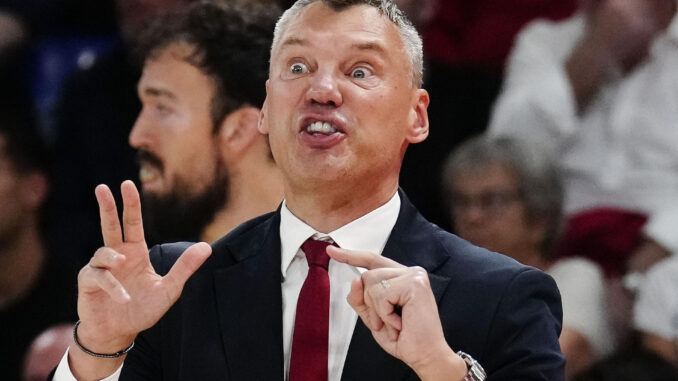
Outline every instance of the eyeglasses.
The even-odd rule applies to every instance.
[[[452,212],[456,215],[461,215],[467,212],[472,208],[479,208],[483,213],[490,214],[497,214],[502,212],[510,205],[523,200],[522,192],[517,191],[491,191],[473,195],[457,193],[452,194]]]

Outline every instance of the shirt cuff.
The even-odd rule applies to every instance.
[[[52,381],[78,381],[73,375],[69,365],[68,358],[69,348],[64,355],[57,368],[54,375]],[[118,381],[122,370],[122,364],[113,374],[105,378],[99,381]]]

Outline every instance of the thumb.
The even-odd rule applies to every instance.
[[[212,254],[212,249],[210,245],[204,242],[200,242],[193,245],[186,249],[178,259],[167,274],[163,279],[163,283],[168,289],[169,294],[174,298],[178,297],[182,290],[186,281],[204,262]]]

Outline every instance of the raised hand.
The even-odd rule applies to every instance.
[[[593,1],[589,8],[589,37],[597,41],[599,49],[610,56],[622,69],[629,70],[644,58],[648,53],[650,45],[655,35],[660,29],[660,23],[653,9],[654,5],[650,2],[643,0],[603,0],[601,1]]]
[[[585,13],[587,22],[586,33],[571,53],[565,66],[573,93],[580,111],[585,110],[588,105],[592,101],[613,70],[621,70],[626,73],[630,72],[648,55],[649,49],[656,35],[668,25],[662,14],[672,15],[675,11],[663,10],[661,4],[674,4],[669,1],[621,0],[582,0],[581,6]]]
[[[162,317],[178,298],[186,281],[211,254],[211,247],[205,243],[198,243],[188,248],[177,261],[166,276],[162,277],[155,272],[150,262],[148,249],[144,237],[139,193],[132,181],[124,181],[121,186],[124,210],[121,227],[114,199],[108,187],[101,185],[96,188],[95,193],[99,205],[104,246],[98,250],[78,275],[78,312],[81,324],[78,330],[78,338],[83,345],[92,351],[100,353],[114,353],[129,346],[139,332],[152,326]],[[69,352],[73,374],[86,379],[106,376],[110,371],[91,373],[91,369],[104,370],[103,359],[89,358],[83,353],[73,349]],[[121,361],[107,361],[114,371]]]
[[[436,303],[426,271],[419,267],[406,267],[394,261],[376,254],[342,249],[329,245],[327,251],[333,260],[368,269],[361,277],[354,280],[347,300],[370,330],[378,344],[388,353],[406,363],[424,380],[444,379],[448,380],[461,379],[466,375],[466,364],[448,345],[444,337]]]

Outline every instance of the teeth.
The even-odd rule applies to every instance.
[[[336,132],[336,129],[332,127],[332,125],[326,122],[322,122],[318,121],[318,122],[311,123],[305,130],[309,133],[316,133],[331,134]]]
[[[141,165],[139,173],[139,177],[142,182],[149,182],[154,180],[160,176],[159,170],[155,167],[148,165]]]

